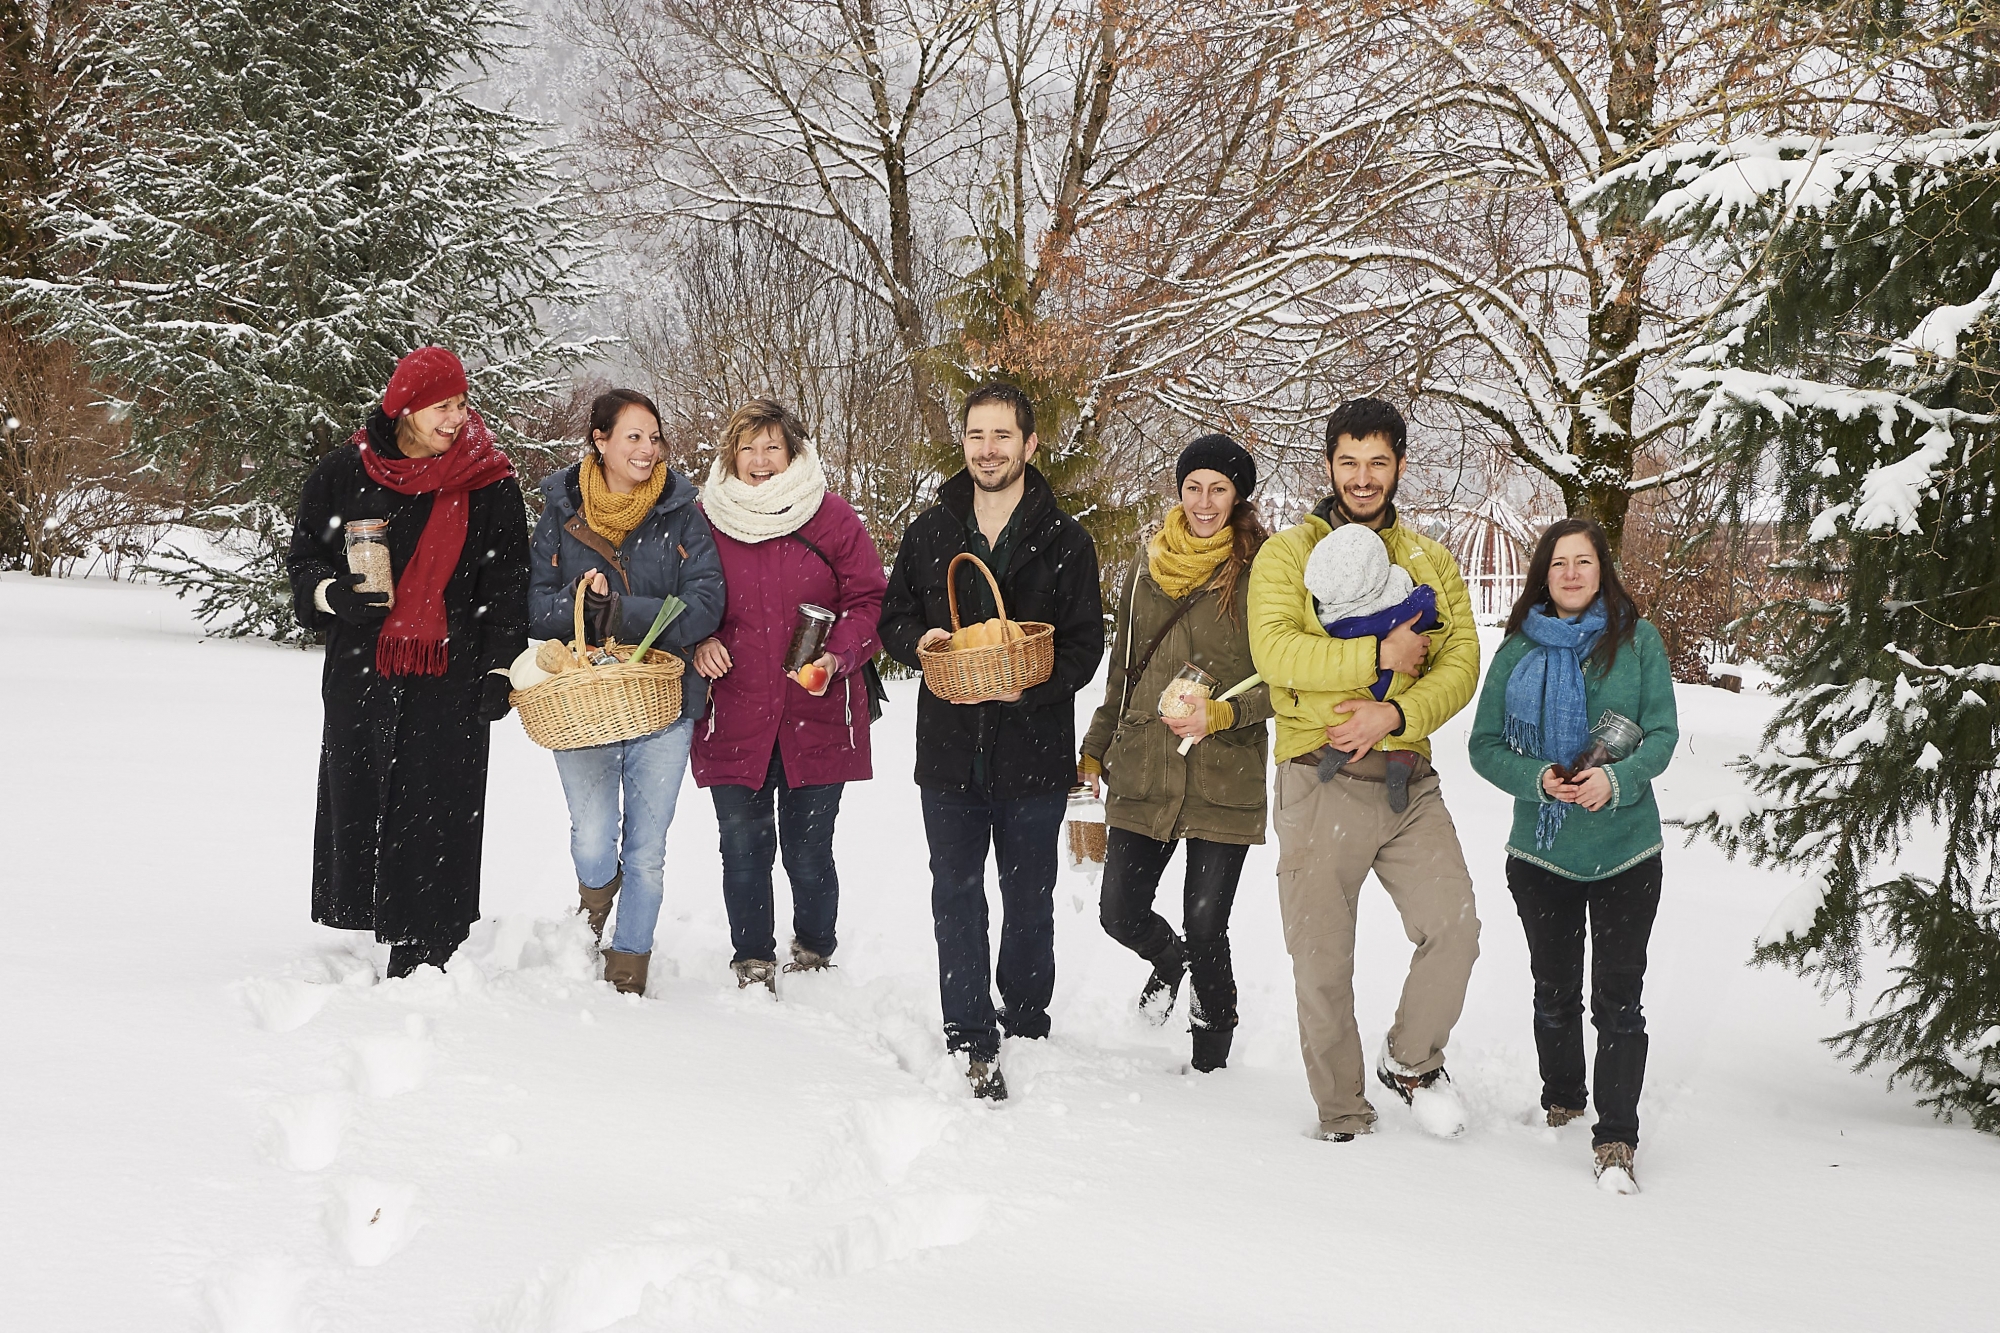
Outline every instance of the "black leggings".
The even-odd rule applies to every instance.
[[[1183,944],[1165,919],[1153,910],[1154,897],[1177,843],[1157,841],[1116,826],[1108,830],[1099,919],[1107,934],[1151,963],[1184,959],[1194,993],[1191,1017],[1194,1027],[1224,1031],[1237,1026],[1237,995],[1226,932],[1248,846],[1186,838],[1186,879],[1183,914],[1186,939]]]
[[[1588,935],[1591,958],[1590,1010],[1597,1035],[1594,1081],[1599,1118],[1594,1128],[1593,1143],[1621,1142],[1637,1147],[1639,1101],[1649,1045],[1641,1000],[1648,945],[1662,887],[1662,861],[1657,854],[1611,877],[1592,881],[1573,880],[1516,857],[1508,857],[1505,873],[1526,932],[1534,985],[1534,1030],[1543,1084],[1542,1106],[1582,1110],[1586,1104],[1583,1024],[1585,944]]]

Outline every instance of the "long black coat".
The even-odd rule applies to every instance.
[[[380,621],[356,628],[317,608],[314,595],[321,581],[346,574],[342,524],[350,518],[386,518],[393,567],[398,579],[415,550],[436,496],[399,494],[372,481],[352,443],[324,457],[305,483],[287,563],[299,623],[328,634],[322,682],[325,717],[319,777],[312,894],[313,920],[336,928],[373,930],[380,941],[397,944],[457,942],[478,917],[490,726],[478,716],[486,672],[507,666],[527,646],[528,526],[520,486],[510,477],[469,493],[467,539],[444,594],[448,634],[447,669],[442,676],[379,677],[373,666]],[[393,423],[377,409],[368,420],[370,447],[397,458]]]
[[[930,789],[964,790],[973,786],[975,754],[985,755],[987,795],[1001,801],[1075,785],[1077,759],[1073,696],[1093,678],[1103,652],[1103,623],[1095,543],[1077,522],[1059,508],[1045,478],[1030,465],[1018,513],[1019,534],[1004,572],[996,571],[1010,620],[1047,622],[1054,626],[1054,669],[1049,681],[1025,691],[1018,703],[951,704],[922,689],[918,703],[915,782]],[[940,487],[938,503],[917,517],[905,533],[890,577],[881,620],[881,642],[895,660],[918,667],[917,644],[928,628],[951,628],[945,578],[953,556],[970,548],[969,520],[973,502],[973,481],[963,469]],[[987,585],[969,563],[960,570],[959,602],[963,619]]]

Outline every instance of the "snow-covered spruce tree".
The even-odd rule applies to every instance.
[[[401,353],[429,341],[451,346],[468,361],[476,404],[502,433],[512,413],[550,390],[581,349],[548,326],[589,294],[581,273],[591,248],[536,123],[484,104],[499,99],[514,13],[504,0],[349,0],[335,5],[275,0],[136,0],[102,9],[88,55],[98,66],[80,184],[54,197],[41,224],[52,238],[49,279],[14,280],[5,291],[51,335],[78,346],[131,421],[135,447],[148,462],[185,473],[197,518],[234,557],[163,561],[165,576],[199,598],[199,614],[231,633],[295,637],[281,558],[299,486],[312,463],[352,434]]]
[[[1897,139],[1753,140],[1657,152],[1627,175],[1628,202],[1729,250],[1753,272],[1753,284],[1714,344],[1694,354],[1680,384],[1700,404],[1700,428],[1775,471],[1791,532],[1805,538],[1802,568],[1821,596],[1776,608],[1790,634],[1780,669],[1784,702],[1758,753],[1742,761],[1752,789],[1747,806],[1714,810],[1700,824],[1729,851],[1801,870],[1808,880],[1764,933],[1756,958],[1787,964],[1854,999],[1867,944],[1888,946],[1892,980],[1862,1019],[1829,1041],[1861,1066],[1886,1065],[1939,1113],[2000,1133],[2000,819],[1995,770],[2000,747],[2000,291],[2000,126],[1985,124]],[[1926,849],[1941,834],[1941,861]]]

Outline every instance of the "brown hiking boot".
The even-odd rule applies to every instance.
[[[784,966],[783,971],[790,973],[827,970],[834,966],[831,962],[830,957],[804,947],[795,940],[790,943],[791,961]]]
[[[594,938],[600,943],[616,895],[622,884],[622,868],[612,881],[600,888],[592,888],[579,882],[578,887],[580,903],[579,912],[587,916]]]
[[[1547,1125],[1551,1128],[1559,1128],[1585,1115],[1585,1108],[1572,1108],[1557,1106],[1545,1107]]]
[[[1608,1192],[1623,1194],[1636,1194],[1638,1190],[1633,1165],[1635,1151],[1632,1145],[1620,1142],[1610,1142],[1595,1146],[1595,1172],[1600,1188]]]
[[[775,960],[762,960],[752,959],[731,963],[740,990],[759,983],[775,995],[775,977],[777,969]]]
[[[627,953],[608,949],[603,951],[605,979],[621,994],[643,995],[647,984],[650,953]]]

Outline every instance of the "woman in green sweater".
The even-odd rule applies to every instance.
[[[1593,520],[1562,519],[1542,534],[1481,694],[1469,745],[1474,770],[1516,799],[1506,875],[1527,935],[1534,986],[1534,1026],[1548,1125],[1557,1127],[1583,1114],[1587,1099],[1582,1022],[1586,926],[1592,955],[1591,1013],[1598,1036],[1594,1084],[1599,1116],[1592,1135],[1599,1183],[1620,1193],[1636,1192],[1632,1158],[1638,1142],[1637,1110],[1648,1046],[1641,1000],[1648,942],[1661,891],[1661,824],[1650,784],[1669,764],[1679,737],[1674,690],[1664,643],[1618,580],[1603,531]],[[1608,711],[1635,722],[1642,738],[1629,755],[1561,776],[1591,745],[1590,727]]]

